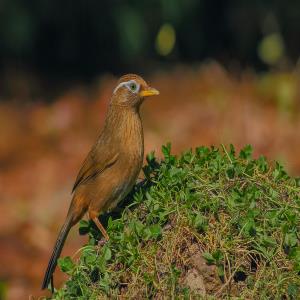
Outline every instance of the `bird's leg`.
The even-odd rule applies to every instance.
[[[92,219],[96,225],[103,235],[106,240],[108,241],[109,239],[109,237],[105,229],[99,220],[98,217],[96,217],[92,218]]]

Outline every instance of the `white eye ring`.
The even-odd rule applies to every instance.
[[[117,93],[116,92],[120,87],[125,86],[126,86],[127,89],[131,92],[137,94],[139,92],[140,88],[140,84],[139,84],[134,80],[128,80],[130,81],[122,82],[117,86],[113,92],[113,93]]]
[[[140,86],[135,80],[131,80],[127,82],[126,82],[125,86],[126,84],[126,86],[131,92],[136,93],[139,91],[140,87]]]

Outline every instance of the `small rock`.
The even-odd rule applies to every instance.
[[[207,277],[211,277],[209,276],[215,277],[216,275],[216,266],[214,265],[208,265],[205,259],[203,258],[202,253],[199,252],[190,257],[190,261],[191,265],[196,268],[199,273]]]
[[[193,269],[189,270],[185,277],[184,284],[193,292],[199,295],[204,296],[206,295],[206,291],[203,279],[203,276],[198,273],[197,270]]]

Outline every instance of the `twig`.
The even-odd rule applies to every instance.
[[[225,144],[221,144],[222,148],[229,160],[232,165],[232,161],[224,145]]]

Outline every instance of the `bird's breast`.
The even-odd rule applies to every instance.
[[[126,160],[138,165],[142,162],[144,153],[144,143],[143,130],[140,118],[137,114],[136,116],[132,117],[128,117],[128,119],[124,123],[120,131],[121,135],[120,136],[120,145],[121,151]]]
[[[143,164],[143,155],[144,151],[143,142],[143,138],[141,135],[133,137],[132,135],[131,138],[127,137],[128,139],[123,142],[122,149],[118,161],[114,167],[115,171],[115,183],[110,203],[106,210],[112,210],[120,201],[126,197],[133,187],[137,179]]]
[[[128,194],[134,185],[141,169],[143,161],[144,149],[144,144],[143,131],[140,117],[138,113],[130,110],[129,111],[123,112],[114,117],[114,121],[113,134],[110,135],[111,139],[111,147],[116,147],[119,154],[117,162],[112,166],[111,170],[107,172],[107,179],[109,176],[109,184],[113,190],[107,198],[105,210],[110,210]],[[110,172],[113,175],[108,176]]]

